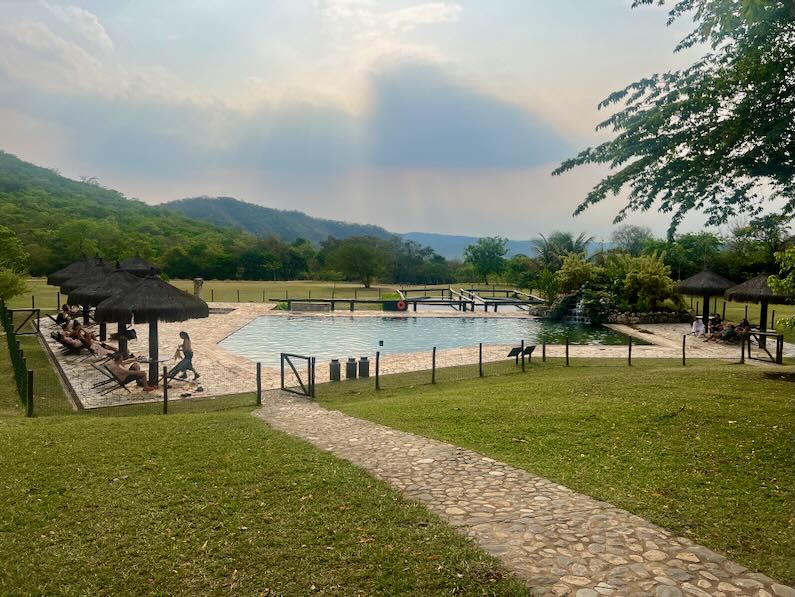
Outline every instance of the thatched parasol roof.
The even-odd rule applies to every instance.
[[[121,262],[120,267],[123,270],[140,277],[147,277],[151,272],[160,273],[161,270],[151,263],[142,258],[140,255],[136,255]]]
[[[751,302],[757,303],[761,301],[772,303],[790,303],[795,301],[795,294],[777,294],[772,291],[768,284],[768,274],[763,274],[749,280],[741,284],[729,288],[725,293],[725,297],[730,301]]]
[[[59,286],[65,282],[70,278],[84,274],[91,270],[103,262],[102,258],[96,257],[72,263],[57,271],[49,275],[47,281],[47,285]]]
[[[735,283],[711,271],[705,270],[686,279],[675,284],[675,288],[679,293],[707,296],[721,295],[728,289],[735,285]]]
[[[73,305],[95,306],[104,300],[122,291],[127,290],[140,283],[141,279],[128,272],[118,269],[98,279],[94,282],[81,286],[69,293],[67,304]]]
[[[79,287],[94,283],[99,281],[114,271],[112,267],[104,262],[100,258],[93,266],[89,266],[81,273],[71,276],[61,284],[61,292],[65,294],[70,294]]]
[[[103,301],[97,307],[95,317],[99,322],[129,322],[133,319],[136,323],[160,321],[174,322],[208,317],[209,311],[207,303],[200,298],[178,289],[157,277],[152,274],[135,286]]]

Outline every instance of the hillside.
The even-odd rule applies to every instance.
[[[432,247],[438,254],[448,259],[463,259],[464,253],[466,247],[477,242],[478,237],[440,234],[419,232],[411,232],[400,235],[407,240],[411,240],[423,245]],[[518,254],[532,255],[532,250],[529,241],[508,240],[507,247],[508,249],[507,258]]]
[[[317,244],[330,236],[341,239],[353,236],[372,236],[380,238],[389,238],[393,235],[381,227],[349,223],[312,217],[302,212],[279,210],[252,204],[228,197],[197,197],[178,200],[162,204],[163,208],[169,209],[189,217],[242,230],[260,237],[275,236],[289,242],[301,238]]]
[[[201,221],[191,219],[163,208],[150,206],[140,201],[128,199],[118,192],[93,184],[70,180],[54,171],[25,162],[10,154],[0,151],[0,211],[3,225],[12,229],[23,242],[30,255],[29,268],[32,275],[45,275],[74,260],[86,256],[100,254],[110,261],[138,254],[163,265],[170,253],[188,248],[200,254],[203,247],[215,247],[246,242],[245,235],[236,230],[225,230]]]

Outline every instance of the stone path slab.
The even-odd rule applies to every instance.
[[[716,553],[627,512],[479,454],[445,443],[407,433],[324,409],[304,399],[278,392],[271,392],[255,415],[277,429],[294,435],[359,466],[411,498],[416,499],[494,556],[527,582],[534,594],[582,597],[651,595],[656,597],[711,596],[795,597],[795,590],[758,573],[754,573]]]

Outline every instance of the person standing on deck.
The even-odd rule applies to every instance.
[[[179,379],[187,379],[187,371],[192,371],[194,375],[194,380],[198,379],[201,375],[194,368],[192,363],[193,353],[191,341],[187,332],[181,331],[179,335],[182,341],[175,353],[174,359],[176,360],[182,357],[179,363],[168,373],[168,377],[172,378],[179,373]]]

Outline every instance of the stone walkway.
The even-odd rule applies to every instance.
[[[270,392],[255,415],[279,430],[301,438],[359,466],[431,510],[496,557],[529,584],[534,594],[582,597],[651,595],[656,597],[713,596],[795,597],[795,590],[760,574],[754,573],[716,553],[609,504],[601,502],[469,450],[392,429],[322,408],[304,399],[278,392]]]

